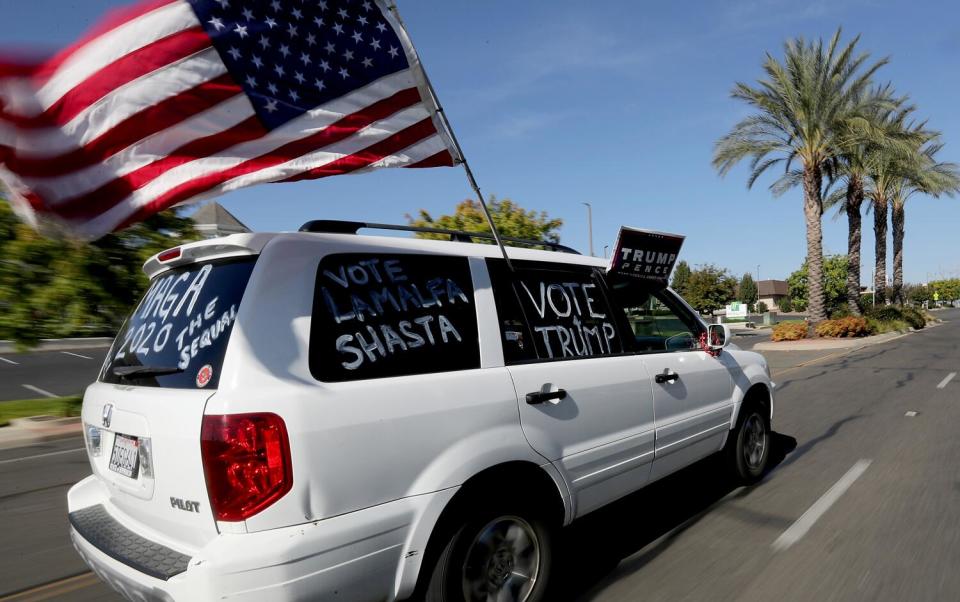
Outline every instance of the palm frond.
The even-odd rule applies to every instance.
[[[737,83],[731,91],[731,97],[747,104],[755,112],[739,122],[715,144],[712,164],[724,176],[739,162],[746,160],[750,162],[749,188],[772,166],[784,163],[784,172],[769,188],[776,196],[802,183],[803,169],[813,169],[823,175],[829,187],[852,170],[860,175],[866,170],[864,155],[871,145],[878,145],[885,140],[885,132],[874,117],[902,110],[904,103],[896,100],[890,87],[873,87],[872,80],[877,71],[887,63],[887,58],[872,62],[869,54],[857,51],[859,36],[841,45],[842,29],[838,28],[826,44],[822,38],[813,42],[800,37],[784,41],[782,59],[767,52],[761,64],[762,77],[753,84]],[[906,154],[908,142],[895,139],[890,145]]]

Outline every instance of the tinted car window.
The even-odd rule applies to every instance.
[[[325,256],[318,266],[310,339],[310,369],[315,378],[327,382],[334,382],[479,368],[480,358],[474,294],[468,260],[462,257],[395,254],[338,254]]]
[[[623,348],[615,317],[608,306],[601,283],[592,268],[576,269],[528,268],[519,262],[517,272],[512,278],[513,288],[530,328],[537,355],[542,359],[558,359],[601,356],[621,353]]]
[[[188,264],[160,274],[151,283],[143,298],[119,332],[108,355],[100,378],[103,382],[174,388],[216,388],[227,344],[243,294],[255,263],[255,257],[238,260]],[[158,375],[157,370],[169,372]]]
[[[612,302],[617,310],[623,312],[623,322],[629,326],[629,333],[633,338],[631,347],[637,352],[658,352],[687,351],[699,348],[699,338],[703,328],[700,324],[674,295],[663,287],[640,281],[615,282],[611,286]]]
[[[534,345],[532,333],[524,316],[520,302],[513,285],[513,274],[506,265],[505,261],[488,259],[487,264],[491,279],[501,334],[501,340],[505,363],[509,365],[537,359],[537,351]]]

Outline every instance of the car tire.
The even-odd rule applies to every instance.
[[[726,461],[733,478],[739,483],[748,485],[757,483],[765,474],[769,460],[771,441],[769,418],[757,404],[750,404],[743,407],[738,418],[736,427],[730,434],[725,449]]]
[[[486,509],[474,510],[453,529],[434,567],[424,596],[425,602],[473,602],[491,599],[521,602],[544,602],[553,559],[554,528],[539,512],[524,505],[507,503]]]

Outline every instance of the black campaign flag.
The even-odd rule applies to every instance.
[[[625,226],[621,228],[608,271],[612,276],[666,283],[673,268],[685,237],[680,235],[636,229]]]

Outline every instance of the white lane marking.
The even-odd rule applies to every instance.
[[[46,453],[23,457],[4,460],[0,460],[0,464],[4,464],[52,456],[78,452],[81,451],[85,451],[85,448],[77,448],[73,449]]]
[[[94,359],[92,357],[67,351],[62,351],[61,353],[84,359],[90,360]]]
[[[12,360],[6,358],[0,357],[0,361],[1,361],[14,365],[19,365],[19,363]]]
[[[918,412],[914,411],[908,411],[905,413],[905,417],[914,417],[918,415]]]
[[[27,389],[33,392],[37,393],[46,397],[54,398],[59,396],[43,389],[34,386],[29,384],[23,384],[22,386]]]
[[[776,550],[785,550],[801,539],[822,516],[870,466],[872,460],[862,459],[856,462],[840,479],[779,537],[773,542],[772,547]]]
[[[938,389],[944,389],[949,382],[956,376],[957,372],[950,372],[937,386]]]

